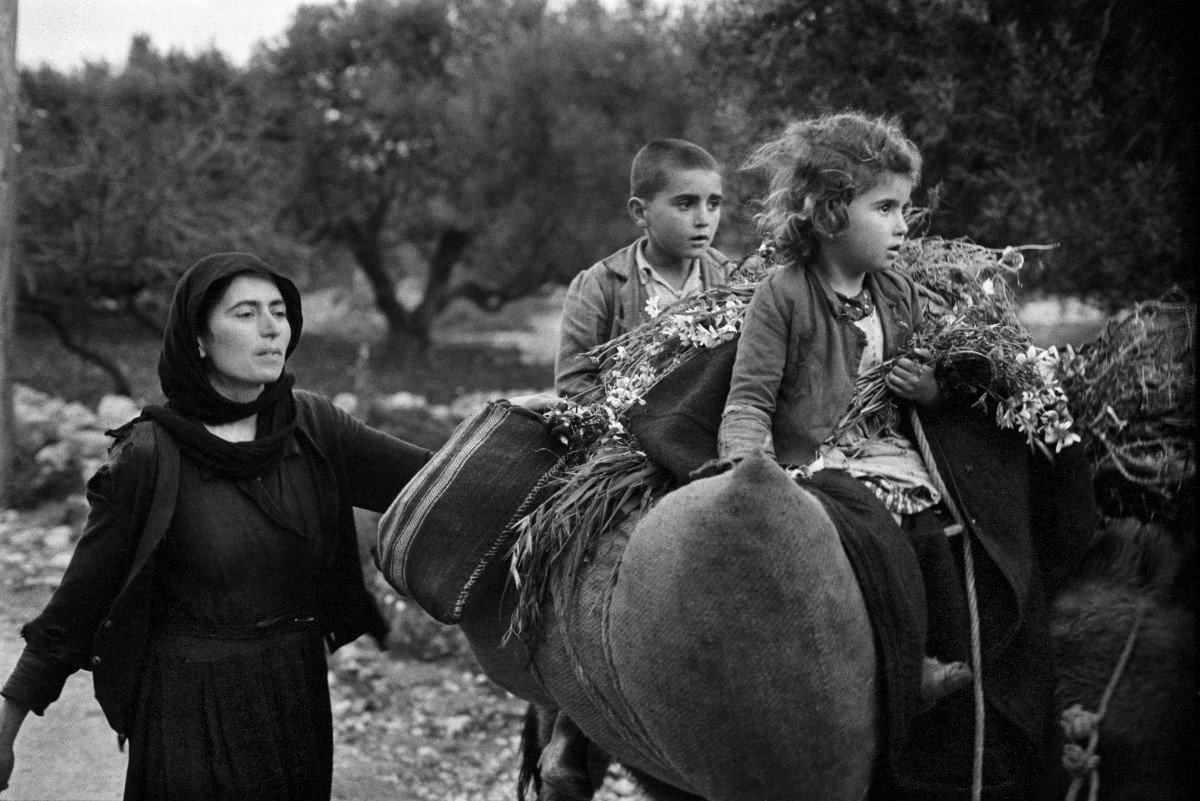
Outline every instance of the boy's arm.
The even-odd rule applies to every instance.
[[[586,353],[607,340],[613,312],[598,279],[590,269],[577,275],[570,284],[564,302],[559,344],[555,367],[555,390],[559,396],[584,403],[596,400],[600,397],[599,367]]]
[[[789,339],[790,317],[777,298],[770,283],[763,283],[756,292],[747,310],[731,379],[731,384],[718,434],[718,449],[720,458],[736,458],[759,452],[774,457],[772,433],[772,418],[785,367]]]

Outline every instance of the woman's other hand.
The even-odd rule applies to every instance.
[[[0,794],[8,788],[9,782],[14,766],[14,752],[11,744],[6,745],[0,745]]]
[[[27,708],[10,700],[6,696],[0,704],[0,793],[8,788],[15,761],[14,754],[14,744],[23,722],[28,712]]]

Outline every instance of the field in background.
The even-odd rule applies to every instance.
[[[305,328],[302,344],[289,364],[301,387],[331,395],[362,389],[372,394],[412,393],[434,404],[446,404],[467,393],[547,390],[552,387],[554,355],[564,289],[560,286],[512,303],[497,312],[485,312],[462,300],[452,305],[433,328],[433,344],[423,363],[374,365],[367,373],[356,373],[362,343],[378,343],[385,331],[382,318],[375,310],[365,289],[354,280],[349,288],[327,287],[305,295]],[[17,333],[14,379],[47,393],[93,405],[113,388],[103,372],[62,348],[47,327],[34,320],[23,318]],[[160,402],[155,369],[159,344],[146,330],[112,320],[93,326],[87,341],[125,366],[139,401]],[[1039,299],[1024,304],[1020,317],[1039,344],[1083,344],[1095,338],[1107,319],[1100,311],[1071,300]]]
[[[299,386],[333,396],[363,386],[373,393],[388,394],[403,391],[428,398],[431,403],[448,403],[461,394],[491,391],[550,389],[553,382],[552,366],[562,289],[514,302],[495,313],[485,313],[464,302],[456,302],[434,327],[434,343],[423,363],[375,365],[365,377],[355,373],[361,343],[378,343],[384,330],[382,319],[368,302],[335,290],[322,290],[305,298],[305,328],[301,345],[288,364]],[[36,319],[22,317],[17,332],[13,380],[56,396],[93,406],[103,395],[113,392],[111,380],[99,369],[63,349],[49,328]],[[120,321],[100,321],[88,331],[88,344],[123,365],[139,401],[160,402],[156,369],[159,341],[144,329]]]

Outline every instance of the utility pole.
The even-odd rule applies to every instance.
[[[16,56],[18,0],[0,0],[0,508],[4,508],[10,496],[16,442],[12,384],[12,357],[14,350],[15,318],[15,198],[16,176],[15,168],[18,96],[19,91]]]

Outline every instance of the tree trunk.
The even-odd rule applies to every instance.
[[[394,282],[385,267],[381,239],[375,234],[360,237],[346,243],[372,289],[377,307],[385,319],[388,329],[381,355],[385,360],[393,357],[405,350],[405,344],[418,334],[413,328],[413,317],[398,300]]]
[[[428,279],[422,300],[413,314],[413,327],[420,339],[422,351],[430,345],[430,333],[436,317],[446,308],[453,296],[449,292],[450,280],[455,266],[472,240],[471,234],[465,231],[454,229],[444,229],[439,237],[438,245],[430,263]]]
[[[113,390],[116,394],[132,397],[133,393],[132,386],[123,368],[118,362],[78,341],[60,312],[44,302],[27,307],[43,318],[51,327],[65,349],[81,358],[85,361],[98,367],[109,376],[113,385]]]
[[[13,348],[15,301],[14,259],[15,253],[15,157],[18,80],[16,61],[16,34],[18,11],[18,0],[0,0],[0,509],[6,505],[12,477],[16,441],[11,372]]]

